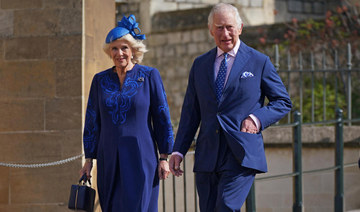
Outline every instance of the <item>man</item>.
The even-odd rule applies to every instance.
[[[199,196],[200,210],[204,212],[219,211],[239,211],[252,185],[256,173],[267,172],[267,168],[261,131],[272,124],[279,120],[290,111],[292,105],[287,92],[273,65],[268,57],[249,47],[239,39],[243,25],[237,9],[229,4],[220,3],[214,6],[209,15],[208,24],[209,30],[215,41],[217,47],[195,59],[190,72],[187,90],[185,95],[180,122],[172,155],[170,159],[170,170],[175,176],[179,176],[184,172],[179,168],[182,159],[188,150],[200,124],[200,129],[196,145],[194,171],[196,175],[196,183]],[[270,102],[265,106],[264,102],[266,96]]]

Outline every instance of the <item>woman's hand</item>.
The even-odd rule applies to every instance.
[[[160,154],[160,158],[158,166],[158,172],[159,178],[163,180],[167,178],[170,172],[169,165],[167,161],[168,155],[166,154]]]
[[[93,165],[93,164],[92,160],[86,159],[86,161],[84,165],[80,171],[79,170],[80,178],[85,174],[86,174],[88,180],[89,179],[91,178],[91,175],[90,175]]]
[[[167,161],[165,160],[160,160],[158,166],[158,170],[159,178],[162,180],[166,179],[168,176],[170,172],[169,165]]]

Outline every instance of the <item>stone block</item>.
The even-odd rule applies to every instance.
[[[166,34],[150,34],[152,35],[148,36],[148,41],[149,45],[154,46],[160,46],[164,45],[168,42],[167,40],[168,36],[167,38]]]
[[[5,40],[5,59],[8,60],[12,60],[33,59],[43,59],[48,57],[48,38],[46,37],[28,37],[26,38],[17,38]]]
[[[54,62],[50,61],[43,60],[34,61],[6,62],[0,63],[0,69],[2,70],[0,73],[0,97],[22,97],[26,98],[33,97],[50,97],[55,95],[56,88],[55,79],[54,66]]]
[[[197,42],[199,42],[206,41],[207,37],[208,30],[200,29],[196,30],[193,30],[192,33],[192,41]]]
[[[7,167],[0,166],[0,174],[1,172],[0,179],[0,205],[4,204],[8,204],[9,200],[9,168]]]
[[[60,26],[60,30],[61,34],[81,34],[82,32],[82,9],[80,8],[78,9],[62,9],[60,13],[60,18],[59,22]]]
[[[81,96],[82,88],[81,86],[82,82],[82,71],[81,62],[80,58],[75,60],[57,60],[55,68],[56,78],[56,96],[60,97],[73,96]]]
[[[165,57],[166,57],[170,59],[170,61],[173,57],[174,59],[175,53],[175,46],[173,45],[169,46],[171,45],[167,46],[167,47],[164,53],[163,52],[164,56]]]
[[[205,52],[203,53],[207,52],[213,48],[213,46],[210,46],[208,43],[204,42],[200,42],[202,43],[198,43],[197,45],[200,52]]]
[[[87,59],[92,59],[96,58],[94,50],[94,39],[93,35],[89,36],[91,35],[85,35],[85,47],[84,52],[86,60]],[[105,53],[102,49],[102,45],[101,48],[98,49],[98,51],[101,51]]]
[[[4,47],[3,43],[5,43],[3,41],[5,40],[1,39],[0,40],[0,64],[1,66],[1,61],[3,61],[4,57],[3,51],[4,53],[4,48],[2,47]]]
[[[175,49],[176,47],[176,56],[179,57],[180,57],[186,54],[187,53],[186,48],[186,46],[181,44],[177,45],[176,45]]]
[[[82,129],[79,129],[75,130],[68,130],[56,133],[55,136],[57,136],[61,143],[62,147],[61,151],[62,159],[80,155],[81,153],[82,155],[82,145],[83,147],[82,140]]]
[[[64,130],[77,129],[81,129],[82,125],[81,126],[82,114],[82,108],[81,110],[82,105],[81,98],[70,98],[72,99],[64,98],[57,99],[52,99],[46,100],[45,113],[46,114],[45,127],[46,130]]]
[[[1,119],[0,126],[0,132],[9,131],[21,131],[40,130],[44,130],[44,104],[43,100],[35,99],[18,99],[14,100],[0,100],[0,115]]]
[[[14,12],[14,35],[19,36],[39,36],[54,35],[59,34],[60,30],[60,26],[59,22],[60,18],[60,10],[56,9],[49,9],[45,10],[41,9],[35,9],[33,10],[18,10]]]
[[[192,43],[188,43],[190,44],[187,44],[188,54],[192,55],[199,54],[199,52],[196,44]]]
[[[59,203],[51,205],[46,204],[38,205],[40,204],[28,205],[0,205],[0,211],[3,212],[17,212],[21,211],[32,212],[50,212],[48,211],[55,212],[60,212],[69,211],[69,209],[67,207],[67,203]]]
[[[168,38],[167,41],[168,39],[168,44],[177,44],[181,42],[181,37],[182,33],[180,32],[172,32],[174,33],[169,33],[167,34]]]
[[[272,128],[270,127],[263,131],[264,144],[270,143],[292,143],[292,128],[288,127],[289,128]]]
[[[79,178],[78,172],[81,167],[81,160],[77,160],[72,162],[57,166],[53,166],[41,168],[29,169],[13,169],[10,175],[11,199],[11,204],[30,204],[43,205],[61,204],[65,205],[68,201],[70,188],[71,184],[76,184]]]
[[[182,42],[183,44],[191,42],[191,31],[186,31],[182,32],[181,44]]]
[[[9,10],[0,10],[0,37],[2,37],[11,36],[13,33],[13,22],[14,16],[13,11]]]
[[[77,9],[82,9],[82,2],[84,1],[76,0],[43,0],[43,6],[45,9],[50,8],[64,9],[68,8],[68,9],[72,8]]]
[[[1,5],[1,9],[29,9],[41,8],[42,6],[42,0],[25,0],[27,1],[19,0],[2,0],[1,2],[0,0]],[[30,10],[26,10],[28,11]]]
[[[35,133],[30,132],[26,133],[7,133],[0,134],[0,146],[2,146],[0,153],[0,161],[6,162],[19,163],[39,163],[43,162],[54,161],[62,159],[62,153],[65,141],[65,139],[69,139],[68,133],[64,132],[41,132]],[[6,145],[10,143],[12,145]]]
[[[71,35],[69,36],[63,36],[49,39],[49,55],[51,58],[62,59],[71,59],[69,58],[76,59],[81,59],[82,51],[82,42],[81,35]]]

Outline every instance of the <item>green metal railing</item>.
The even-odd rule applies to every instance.
[[[303,193],[303,175],[307,174],[334,171],[335,175],[334,183],[335,187],[334,204],[334,212],[344,212],[344,168],[349,167],[356,166],[357,163],[344,164],[343,155],[344,157],[344,146],[343,131],[344,123],[351,121],[349,120],[343,120],[343,111],[340,109],[336,109],[336,119],[320,122],[316,122],[316,125],[327,125],[331,124],[334,125],[335,139],[335,146],[334,150],[335,156],[335,162],[334,166],[304,171],[302,169],[302,127],[305,125],[312,125],[302,123],[301,113],[296,110],[293,114],[294,123],[271,126],[276,128],[291,127],[293,130],[292,154],[293,162],[293,171],[290,173],[284,173],[276,175],[260,177],[256,177],[255,181],[250,191],[246,200],[246,212],[256,212],[256,208],[255,187],[257,182],[264,181],[292,178],[293,190],[292,188],[293,197],[292,212],[301,212],[304,210]],[[183,188],[183,210],[179,210],[187,212],[189,208],[191,211],[198,211],[198,205],[197,194],[194,177],[194,188],[186,189],[188,188],[186,179],[187,173],[186,169],[187,163],[186,157],[184,157],[183,166],[184,173],[182,178]],[[175,183],[175,178],[173,175],[172,188],[172,205],[166,205],[166,196],[169,195],[168,191],[165,187],[164,180],[162,183],[162,198],[163,208],[159,210],[164,212],[171,211],[179,211],[177,199],[177,195],[181,195],[181,192],[177,191]],[[194,196],[194,205],[190,207],[187,201],[189,192],[193,192]],[[360,121],[360,119],[352,119],[351,122],[355,123]],[[189,152],[188,157],[194,156],[194,152]]]
[[[255,193],[255,182],[263,180],[271,180],[293,177],[293,212],[302,212],[304,207],[303,205],[302,176],[309,173],[317,173],[327,171],[335,171],[335,186],[334,209],[335,212],[344,212],[344,167],[345,167],[343,159],[344,151],[343,130],[344,122],[349,122],[349,120],[343,120],[343,111],[340,109],[336,109],[336,119],[322,122],[322,124],[335,124],[335,165],[331,167],[306,171],[302,171],[302,158],[301,125],[302,127],[301,118],[301,114],[297,111],[293,113],[295,122],[289,126],[293,126],[293,171],[292,173],[276,175],[264,177],[256,178],[256,180],[250,191],[246,201],[246,212],[256,212]],[[353,119],[352,122],[359,122],[360,119]],[[357,164],[348,164],[345,166],[352,166]]]

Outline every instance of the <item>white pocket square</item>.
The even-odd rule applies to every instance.
[[[254,77],[253,73],[249,72],[243,72],[241,76],[241,78],[247,78]]]

